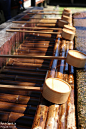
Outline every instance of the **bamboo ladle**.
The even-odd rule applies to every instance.
[[[86,60],[86,55],[81,52],[80,52],[76,50],[69,50],[67,56],[68,57],[58,56],[35,56],[21,55],[0,55],[0,57],[7,58],[21,58],[34,59],[43,59],[50,60],[55,59],[62,60],[66,60],[67,63],[75,67],[81,68],[85,66]]]
[[[42,92],[43,97],[49,101],[54,103],[61,104],[66,102],[68,97],[71,90],[71,86],[66,82],[60,79],[56,78],[49,78],[45,80],[43,87],[37,87],[23,86],[9,85],[4,85],[0,84],[0,89],[3,89],[4,88],[8,90],[8,89],[21,90],[38,91]],[[64,90],[62,91],[58,89],[58,91],[56,88],[56,91],[54,87],[57,87],[59,82],[61,83],[59,84],[63,85],[62,88],[63,86],[63,90],[65,85],[68,89],[68,90],[64,92]],[[51,82],[52,80],[53,84],[52,82],[51,87],[49,81]],[[57,82],[55,85],[55,80]],[[60,99],[57,99],[58,98]]]
[[[50,32],[38,31],[32,31],[22,30],[18,30],[14,29],[16,30],[12,29],[9,29],[5,31],[8,32],[19,32],[32,33],[45,34],[51,34],[56,35],[62,33],[60,32]]]

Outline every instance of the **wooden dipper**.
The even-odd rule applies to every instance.
[[[71,41],[72,40],[73,40],[75,34],[76,33],[68,29],[63,28],[62,33],[62,37],[65,39],[67,39]]]
[[[62,16],[65,15],[66,16],[70,16],[70,13],[68,13],[64,11],[63,10]]]
[[[68,25],[68,22],[64,20],[60,19],[59,21],[58,19],[58,26],[60,27],[64,27],[64,25]]]
[[[70,23],[72,22],[72,18],[68,16],[64,15],[63,14],[62,20],[66,21]]]
[[[67,29],[68,29],[74,32],[76,31],[76,28],[72,26],[68,25],[64,25],[64,28]]]
[[[71,11],[70,9],[66,8],[64,8],[62,15],[63,18],[63,15],[68,16],[70,17]]]
[[[69,50],[68,53],[66,60],[67,63],[75,67],[81,68],[85,66],[86,60],[86,55],[83,53],[79,51],[75,50]]]
[[[66,9],[65,7],[63,11],[69,13],[71,13],[71,10],[67,8]]]
[[[46,78],[44,85],[43,86],[43,90],[42,94],[44,98],[51,102],[58,104],[61,104],[66,102],[70,93],[71,89],[71,86],[66,82],[60,79],[56,78],[48,78],[47,80]]]

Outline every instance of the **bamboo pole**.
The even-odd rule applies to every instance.
[[[46,117],[47,119],[48,106],[46,106],[41,104],[37,107],[37,111],[34,118],[33,124],[31,129],[37,129],[35,128],[40,129],[44,129],[45,127]]]
[[[61,105],[60,105],[59,109],[60,107],[59,112],[59,121],[58,128],[61,129],[65,129],[65,125],[66,119],[65,121],[66,115],[66,103],[65,103]],[[60,66],[57,73],[57,77],[64,80],[64,64],[65,64],[64,60],[62,60],[61,59]],[[63,57],[65,55],[66,45],[65,46],[66,42],[67,41],[63,40],[62,41],[60,48],[61,54]]]
[[[37,29],[35,30],[42,30],[40,29],[45,30],[62,30],[62,28],[51,28],[45,27],[47,28],[43,27],[11,27],[11,29],[35,29],[33,30]]]
[[[59,105],[55,104],[50,106],[49,107],[46,123],[45,128],[46,129],[58,129],[59,119]]]
[[[69,83],[71,86],[71,92],[67,102],[67,117],[66,115],[67,119],[66,129],[67,127],[67,129],[72,128],[76,128],[76,123],[75,114],[75,110],[74,97],[74,81],[73,72],[72,74],[70,70],[69,77]],[[70,65],[70,67],[71,67],[71,66]]]
[[[29,59],[33,58],[36,59],[51,59],[49,60],[53,59],[64,60],[66,60],[66,57],[56,56],[34,56],[22,55],[0,55],[0,57],[7,58],[28,58],[26,59],[30,58]]]
[[[59,119],[59,124],[58,129],[66,129],[66,113],[67,103],[65,103],[61,105],[60,106]]]
[[[76,123],[75,112],[75,108],[74,95],[74,70],[73,66],[69,66],[69,75],[68,82],[71,86],[71,92],[67,102],[67,117],[66,115],[67,119],[67,123],[66,127],[67,129],[72,128],[76,128]],[[70,51],[72,48],[73,50],[73,41],[70,41],[69,46]]]
[[[50,32],[38,31],[33,31],[21,30],[9,29],[5,31],[8,32],[20,32],[24,33],[22,32],[29,33],[34,33],[45,34],[49,34],[56,35],[62,33],[60,32]]]
[[[59,107],[61,107],[57,104],[52,104],[51,102],[51,105],[49,107],[47,117],[45,128],[46,129],[57,129],[59,124]],[[51,62],[52,66],[51,67],[51,71],[49,71],[48,75],[49,74],[47,77],[53,77],[54,78],[56,73],[56,69],[58,60],[53,60],[55,61]],[[60,38],[58,38],[58,42],[57,40],[55,47],[55,51],[54,49],[55,53],[54,56],[58,56],[59,54]]]
[[[64,75],[63,73],[64,78],[63,76],[64,80],[64,81],[68,82],[68,63],[65,62]],[[66,41],[66,56],[67,56],[69,49],[69,41]]]
[[[60,115],[59,128],[65,129],[67,124],[67,102],[63,104],[62,104],[60,108],[61,115],[60,113]],[[62,65],[65,66],[63,68],[63,72],[62,79],[67,82],[68,82],[68,64],[67,63],[63,61]],[[63,53],[67,55],[69,48],[69,43],[68,45],[66,40],[65,39],[65,44],[64,45],[66,46],[64,46],[62,52],[64,49],[65,52],[66,53]],[[65,50],[64,48],[65,47]]]
[[[75,108],[74,95],[74,75],[73,77],[74,73],[73,66],[69,66],[69,70],[70,68],[69,73],[69,83],[71,86],[71,91],[70,95],[68,99],[67,106],[67,123],[66,127],[67,129],[72,128],[76,128],[76,123],[75,112]]]
[[[61,60],[60,64],[58,68],[59,72],[57,72],[57,77],[61,79],[63,79],[64,66],[64,60]],[[60,48],[61,54],[62,52],[62,57],[64,57],[65,53],[65,40],[62,40],[62,42]]]

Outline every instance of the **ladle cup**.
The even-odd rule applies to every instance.
[[[44,98],[51,102],[58,104],[62,104],[66,102],[70,93],[71,89],[71,87],[67,82],[62,80],[63,79],[55,78],[47,78],[44,83],[43,87],[43,91],[42,94]]]
[[[83,53],[79,51],[75,50],[69,50],[68,53],[66,60],[67,63],[75,67],[80,68],[84,67],[86,62],[86,55]]]

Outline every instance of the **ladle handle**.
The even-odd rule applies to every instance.
[[[50,32],[38,31],[33,31],[21,30],[13,29],[9,29],[5,31],[8,32],[20,32],[24,33],[23,32],[28,33],[32,33],[45,34],[51,34],[56,35],[62,33],[60,32]]]
[[[64,60],[66,60],[66,57],[59,56],[55,57],[57,56],[34,56],[22,55],[0,55],[0,57],[5,58],[22,58],[33,59],[31,58],[36,59],[51,59],[49,60],[53,59]]]
[[[34,91],[38,91],[42,92],[43,91],[43,87],[35,87],[25,86],[21,86],[9,85],[4,85],[0,84],[0,89],[4,89],[2,88],[7,89],[22,90],[27,90]]]
[[[40,30],[62,30],[62,28],[49,28],[45,27],[47,28],[41,27],[11,27],[11,29],[27,29]]]

